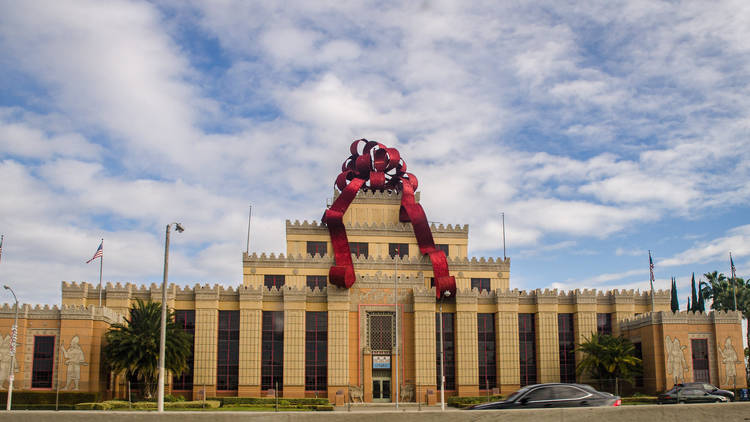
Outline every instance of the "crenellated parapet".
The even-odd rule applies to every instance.
[[[620,322],[620,326],[622,330],[635,329],[649,325],[672,324],[685,324],[689,325],[710,324],[741,324],[742,320],[742,314],[738,311],[712,311],[708,313],[687,311],[671,312],[660,311],[653,313],[646,313],[629,318]]]

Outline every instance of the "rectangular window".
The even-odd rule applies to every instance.
[[[34,336],[34,346],[32,372],[32,388],[52,388],[52,380],[54,365],[55,336]]]
[[[352,253],[357,257],[367,258],[369,255],[369,250],[368,243],[364,242],[349,242],[351,255]]]
[[[264,286],[267,288],[275,287],[278,289],[282,287],[285,283],[285,275],[264,275]]]
[[[633,343],[635,351],[635,357],[641,359],[643,358],[642,347],[642,343],[640,342],[636,342],[638,343]],[[638,387],[643,387],[644,385],[644,380],[643,375],[642,373],[635,375],[635,386]]]
[[[559,313],[558,318],[559,356],[560,368],[560,382],[567,383],[576,383],[575,350],[575,342],[573,322],[573,313]]]
[[[313,256],[317,255],[324,256],[327,254],[327,242],[323,241],[307,241],[307,254]]]
[[[534,314],[518,314],[519,332],[519,350],[520,372],[520,385],[523,386],[537,383],[536,353],[535,340],[535,323]]]
[[[478,338],[479,388],[485,390],[491,389],[497,387],[497,377],[496,354],[494,314],[490,313],[477,313],[478,321]]]
[[[190,352],[187,361],[187,369],[179,376],[174,376],[173,381],[172,390],[188,390],[192,391],[193,387],[193,374],[194,352],[195,317],[195,310],[174,310],[175,322],[176,326],[191,336],[191,343]]]
[[[389,254],[392,258],[397,255],[400,257],[409,256],[409,249],[408,244],[404,243],[389,243]]]
[[[443,313],[443,345],[445,388],[447,390],[455,390],[455,367],[454,322],[454,315],[451,313]],[[436,312],[436,378],[438,389],[440,388],[440,375],[441,371],[440,350],[440,314]]]
[[[612,335],[612,315],[609,313],[597,313],[597,333],[600,335]]]
[[[262,352],[261,361],[262,366],[261,379],[261,390],[277,389],[277,391],[283,391],[283,351],[284,315],[283,311],[263,311],[262,332]]]
[[[708,350],[707,339],[691,339],[692,358],[694,382],[710,383],[709,369]]]
[[[323,392],[327,390],[327,312],[306,312],[305,351],[305,390]]]
[[[449,255],[449,245],[447,244],[437,244],[435,245],[437,249],[442,251],[444,252],[446,257],[450,256]]]
[[[490,291],[490,279],[488,278],[471,278],[471,289],[477,288],[480,293],[484,290],[488,291]]]
[[[222,391],[230,391],[238,389],[239,360],[239,311],[223,311],[219,310],[219,319],[217,353],[217,380],[216,389]]]
[[[306,278],[307,287],[311,289],[317,288],[322,289],[327,286],[327,276],[323,275],[307,275]]]

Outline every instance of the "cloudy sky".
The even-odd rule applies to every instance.
[[[24,1],[0,0],[0,233],[4,234],[0,280],[13,286],[23,303],[59,303],[61,280],[98,282],[98,263],[84,264],[104,237],[104,281],[148,283],[161,281],[165,223],[180,220],[187,230],[171,238],[170,282],[240,284],[242,252],[245,248],[248,206],[254,206],[251,251],[284,252],[284,219],[319,219],[352,139],[367,138],[398,148],[420,183],[424,207],[431,222],[470,224],[470,255],[502,257],[500,213],[505,213],[512,288],[648,288],[648,249],[655,255],[657,288],[668,288],[670,276],[678,277],[683,308],[692,272],[728,271],[731,250],[740,276],[750,275],[750,2],[744,1],[471,2],[264,2]]]

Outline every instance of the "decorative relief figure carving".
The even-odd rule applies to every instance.
[[[11,362],[13,362],[14,372],[18,372],[19,368],[15,356],[11,356],[11,335],[0,336],[0,389],[5,389],[7,388],[5,384],[9,379],[10,374]]]
[[[680,383],[680,380],[685,381],[683,373],[689,371],[689,369],[684,355],[684,351],[687,347],[680,344],[679,338],[674,338],[673,340],[667,335],[665,339],[665,345],[667,353],[667,370],[668,374],[672,375],[674,384]]]
[[[71,343],[67,350],[63,346],[61,341],[61,350],[65,359],[64,363],[67,365],[67,383],[64,389],[67,390],[79,390],[80,374],[80,367],[89,365],[85,361],[84,353],[79,343],[79,337],[75,335],[71,338]]]
[[[400,392],[400,400],[403,402],[413,402],[414,400],[415,392],[415,388],[414,384],[406,384],[401,387]]]
[[[738,360],[738,356],[734,347],[732,344],[730,336],[725,339],[725,345],[724,349],[718,348],[722,358],[722,362],[725,367],[725,384],[729,385],[730,381],[734,381],[736,374],[736,364],[740,363],[742,362]]]
[[[357,400],[361,403],[363,402],[363,391],[362,387],[349,385],[350,402],[354,403],[358,401]]]

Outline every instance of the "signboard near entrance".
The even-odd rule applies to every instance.
[[[390,369],[391,367],[391,356],[387,356],[375,355],[373,357],[373,369]]]

